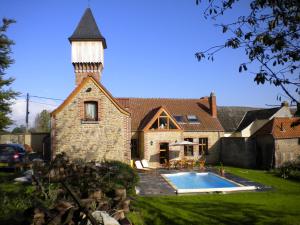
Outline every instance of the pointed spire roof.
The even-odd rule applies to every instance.
[[[105,38],[102,35],[99,30],[96,22],[90,8],[87,8],[79,23],[74,32],[69,38],[70,43],[72,41],[91,40],[95,40],[102,41],[104,49],[108,48],[107,47]]]

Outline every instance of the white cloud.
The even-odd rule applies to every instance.
[[[42,111],[43,110],[47,110],[52,111],[60,104],[55,101],[51,100],[39,100],[31,99],[29,103],[29,128],[33,125],[36,115]],[[10,130],[17,126],[21,125],[25,125],[26,109],[26,100],[24,99],[16,99],[13,104],[11,108],[12,109],[11,118],[14,122],[14,124],[8,129]]]

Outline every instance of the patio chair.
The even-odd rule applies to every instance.
[[[148,160],[144,159],[140,161],[142,162],[141,163],[143,167],[143,168],[156,169],[154,167],[150,167],[149,164]]]
[[[144,168],[142,165],[141,161],[137,160],[136,162],[135,160],[135,165],[136,169],[140,170],[141,171],[151,171],[151,169],[149,168]]]
[[[187,168],[187,160],[183,158],[184,159],[181,159],[179,163],[180,165],[180,169],[184,169]]]
[[[190,159],[186,161],[186,167],[192,169],[193,169],[194,165],[194,160],[192,159]]]
[[[162,167],[169,170],[170,168],[170,162],[166,159],[164,159],[164,164],[163,162]]]
[[[174,159],[175,160],[171,160],[169,161],[170,165],[170,168],[175,169],[177,169],[178,166],[180,166],[180,160],[176,160]]]
[[[200,159],[199,162],[199,169],[200,171],[204,171],[205,169],[205,164],[206,160],[204,159]]]

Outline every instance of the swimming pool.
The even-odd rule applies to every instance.
[[[181,172],[174,174],[162,174],[165,180],[174,188],[177,193],[182,193],[205,192],[225,192],[234,191],[253,190],[258,189],[254,186],[244,186],[233,181],[229,180],[214,173],[209,172],[205,173],[187,172]]]

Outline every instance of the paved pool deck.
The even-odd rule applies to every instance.
[[[157,169],[155,170],[144,172],[139,172],[140,181],[137,187],[139,190],[139,194],[137,195],[144,196],[168,196],[177,195],[175,191],[165,180],[161,175],[162,174],[166,174],[182,172],[199,172],[201,171],[193,170],[173,170],[161,169]],[[254,186],[258,187],[258,189],[253,191],[266,191],[272,189],[272,187],[269,187],[262,184],[245,179],[229,173],[225,173],[225,178],[229,179],[246,186]],[[213,168],[209,168],[204,172],[216,172]],[[192,193],[195,194],[206,194],[204,193]]]

